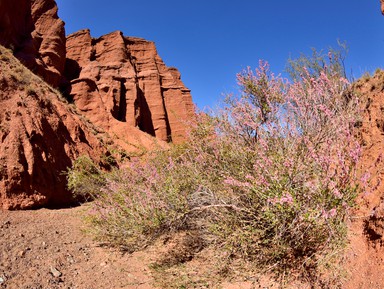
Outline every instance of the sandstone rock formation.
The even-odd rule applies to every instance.
[[[57,11],[58,9],[54,0],[22,0],[18,1],[8,0],[2,0],[0,3],[0,44],[14,51],[14,55],[22,61],[26,66],[39,75],[52,86],[57,87],[61,84],[65,61],[65,37],[64,22],[58,18]]]
[[[379,1],[381,2],[381,9],[383,16],[384,14],[384,0]]]
[[[58,87],[61,83],[64,70],[66,53],[65,48],[65,44],[66,40],[65,35],[64,22],[57,16],[58,9],[54,0],[32,0],[32,20],[34,24],[34,29],[31,33],[35,49],[38,51],[36,62],[36,67],[32,67],[33,71],[42,76],[45,81],[54,87]]]
[[[179,72],[174,68],[168,68],[158,55],[154,43],[140,38],[125,37],[119,30],[96,39],[92,38],[89,30],[83,30],[68,36],[67,41],[67,55],[66,76],[71,82],[71,90],[70,94],[78,108],[93,122],[114,134],[119,138],[131,141],[130,135],[134,134],[136,138],[140,136],[139,130],[153,136],[162,141],[180,142],[184,139],[187,122],[193,118],[194,110],[190,92],[181,82]]]
[[[63,173],[79,155],[86,154],[99,163],[104,154],[108,154],[106,147],[118,152],[124,151],[137,152],[159,146],[167,146],[166,141],[180,142],[184,139],[188,122],[193,119],[194,109],[190,92],[181,82],[179,72],[174,68],[167,68],[157,53],[154,43],[140,38],[126,37],[120,32],[114,32],[96,39],[91,38],[89,30],[80,31],[65,38],[64,22],[57,15],[58,9],[54,0],[0,0],[0,44],[11,49],[12,53],[0,47],[0,202],[0,208],[11,209],[22,209],[43,206],[64,205],[71,201],[71,195],[66,188],[66,179]],[[67,95],[74,104],[65,103],[50,86],[68,91]],[[13,56],[17,57],[30,71],[20,64]],[[42,77],[45,83],[33,73]]]
[[[30,34],[33,28],[31,13],[31,7],[30,0],[22,0],[18,1],[6,0],[2,0],[0,3],[0,44],[4,46],[9,47],[17,48],[21,47],[28,37],[27,41],[31,39]]]
[[[366,190],[357,199],[357,205],[354,211],[354,215],[349,226],[350,236],[350,243],[345,259],[350,276],[347,281],[343,284],[343,288],[348,289],[361,288],[365,289],[372,288],[381,288],[384,281],[383,275],[384,265],[384,257],[382,247],[384,243],[384,164],[383,160],[384,134],[384,71],[378,70],[373,77],[363,77],[354,84],[355,91],[359,93],[364,109],[361,120],[358,124],[362,146],[362,154],[360,164],[363,172],[368,171],[370,174],[370,184]]]
[[[50,87],[26,68],[8,51],[0,46],[0,201],[0,208],[9,209],[23,209],[46,205],[67,205],[71,200],[71,195],[66,188],[66,177],[63,173],[72,165],[72,160],[83,154],[89,155],[96,161],[100,161],[101,156],[106,153],[99,140],[85,121]]]
[[[365,109],[362,118],[360,131],[362,146],[362,154],[361,165],[363,169],[368,170],[371,176],[371,187],[368,192],[364,195],[364,200],[359,209],[368,215],[376,211],[376,216],[371,215],[374,219],[378,217],[378,212],[384,213],[384,210],[375,210],[381,207],[384,199],[384,154],[383,150],[384,144],[384,71],[378,69],[373,77],[364,77],[354,84],[355,89],[361,94],[363,103],[365,104]],[[383,219],[384,226],[384,214],[379,217]],[[384,243],[384,234],[382,240]]]

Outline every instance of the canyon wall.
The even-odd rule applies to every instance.
[[[65,171],[72,165],[72,161],[81,155],[86,154],[97,163],[101,163],[103,155],[108,155],[107,151],[100,141],[102,137],[70,106],[63,100],[57,92],[26,68],[5,47],[0,47],[0,204],[0,208],[7,209],[25,209],[43,206],[65,206],[73,201],[71,194],[67,189]]]
[[[64,22],[58,18],[57,13],[58,9],[54,0],[22,0],[18,1],[10,0],[2,0],[0,3],[0,44],[13,50],[15,56],[25,64],[30,69],[42,77],[50,85],[57,87],[61,84],[65,63],[65,35]]]
[[[158,55],[154,43],[140,38],[126,37],[120,32],[114,32],[96,39],[91,37],[89,30],[83,30],[66,37],[64,23],[58,16],[58,9],[54,0],[0,0],[0,122],[0,209],[24,209],[45,206],[66,206],[74,200],[67,188],[65,172],[79,156],[85,154],[97,163],[107,166],[102,160],[110,157],[110,151],[118,152],[116,159],[159,147],[166,147],[168,141],[179,142],[184,141],[189,122],[194,119],[194,107],[190,93],[180,79],[180,73],[174,68],[168,68]],[[58,88],[63,92],[63,96],[54,88]],[[31,70],[26,69],[22,63]]]
[[[105,35],[99,38],[92,38],[89,30],[83,30],[68,36],[67,41],[67,53],[66,78],[71,81],[71,90],[70,94],[76,105],[91,121],[121,138],[132,128],[136,128],[165,142],[170,141],[177,143],[183,141],[188,123],[193,119],[194,109],[190,92],[184,85],[180,79],[180,74],[177,69],[167,67],[157,53],[154,43],[140,38],[130,37],[125,37],[122,32],[118,31]]]

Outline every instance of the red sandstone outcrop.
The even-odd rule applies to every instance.
[[[65,101],[61,100],[56,92],[21,64],[10,52],[0,46],[0,201],[0,208],[7,209],[23,209],[46,205],[52,206],[57,205],[63,206],[71,201],[71,195],[66,188],[66,177],[63,173],[72,165],[72,160],[83,154],[89,155],[97,162],[106,151],[96,136],[82,119]]]
[[[14,55],[22,61],[26,66],[39,75],[48,83],[56,88],[61,84],[65,63],[65,37],[64,22],[58,18],[57,12],[58,8],[54,0],[21,0],[17,1],[11,0],[0,0],[0,44],[14,51]]]
[[[130,142],[143,136],[141,131],[151,135],[162,141],[181,142],[185,136],[187,123],[192,120],[194,113],[194,108],[189,90],[182,83],[177,69],[167,67],[157,53],[154,43],[140,38],[125,37],[119,30],[96,39],[91,37],[89,30],[82,30],[67,37],[67,58],[66,73],[67,79],[71,80],[71,95],[76,105],[92,122],[117,136],[120,139]]]
[[[81,31],[65,38],[64,22],[58,18],[56,3],[52,0],[0,0],[0,44],[10,48],[15,56],[33,72],[39,75],[51,86],[67,88],[77,108],[66,103],[46,84],[23,66],[8,52],[1,47],[0,62],[0,208],[11,209],[22,209],[50,205],[64,205],[71,201],[71,195],[66,188],[66,179],[63,173],[79,155],[86,154],[98,162],[107,152],[103,144],[116,151],[126,150],[140,152],[142,148],[149,149],[156,145],[165,146],[167,141],[179,142],[184,139],[188,122],[193,120],[194,110],[190,92],[181,82],[179,72],[174,68],[167,68],[157,53],[154,43],[143,39],[123,36],[121,32],[114,32],[96,39],[91,38],[89,30]],[[95,137],[94,132],[100,133]]]
[[[42,76],[46,82],[55,87],[59,86],[61,83],[65,65],[65,58],[66,54],[65,45],[66,41],[64,23],[58,16],[58,8],[54,0],[32,0],[32,18],[35,28],[32,33],[35,48],[38,52],[38,56],[36,62],[36,73]]]
[[[343,285],[343,288],[348,289],[360,288],[364,289],[377,288],[381,288],[384,281],[383,275],[384,265],[384,256],[382,248],[384,241],[384,164],[383,160],[384,134],[384,71],[378,70],[373,77],[364,77],[355,83],[354,87],[361,97],[364,110],[361,120],[358,124],[361,138],[362,148],[361,167],[363,172],[368,171],[370,174],[370,184],[366,191],[357,198],[357,205],[355,209],[354,215],[349,226],[350,236],[350,243],[345,259],[350,276]]]
[[[381,9],[383,16],[384,14],[384,0],[379,1],[381,2]]]
[[[17,1],[11,0],[2,0],[0,3],[0,44],[7,47],[20,48],[27,38],[31,39],[30,35],[33,26],[31,14],[31,7],[30,0],[21,0]]]
[[[374,76],[369,78],[367,77],[361,79],[354,84],[355,90],[360,93],[365,106],[365,110],[362,116],[361,126],[360,130],[362,146],[362,152],[361,166],[371,174],[371,188],[364,196],[364,201],[360,208],[367,215],[371,214],[377,208],[381,207],[384,199],[384,153],[383,149],[384,145],[384,71],[378,69]],[[384,220],[384,214],[380,217]],[[384,234],[382,240],[384,243]],[[382,209],[378,211],[384,212]]]

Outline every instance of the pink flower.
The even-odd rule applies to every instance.
[[[328,213],[329,217],[332,218],[336,216],[337,214],[337,210],[334,208],[332,208]]]
[[[366,172],[366,174],[365,172],[361,178],[361,182],[363,186],[364,187],[366,187],[364,188],[368,187],[368,181],[370,177],[370,173],[368,172]]]
[[[332,209],[328,211],[324,211],[324,209],[322,215],[324,219],[327,219],[335,217],[337,215],[337,211],[336,208],[332,208]]]
[[[246,182],[242,182],[237,180],[230,177],[224,180],[225,185],[226,184],[237,187],[241,187],[250,188],[252,187],[250,183]]]
[[[280,204],[285,204],[285,203],[290,205],[293,204],[293,199],[290,193],[286,193],[283,197],[280,198]]]
[[[341,199],[342,197],[342,195],[340,191],[336,188],[335,188],[333,192],[333,193],[336,198]]]
[[[293,198],[291,194],[290,193],[286,193],[286,194],[279,198],[276,197],[272,199],[268,199],[268,203],[269,202],[273,204],[277,204],[284,205],[282,204],[292,205],[293,203]]]
[[[284,160],[286,161],[282,164],[286,167],[289,168],[293,167],[293,163],[292,159],[288,159],[290,160]]]

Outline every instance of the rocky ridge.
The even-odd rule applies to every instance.
[[[132,136],[139,138],[138,131],[142,131],[162,141],[180,142],[184,139],[187,124],[193,117],[194,109],[190,92],[180,80],[180,74],[176,68],[168,68],[157,53],[154,43],[140,38],[126,37],[119,31],[113,32],[96,39],[91,37],[89,30],[83,30],[67,36],[67,55],[66,76],[71,82],[71,90],[70,95],[76,105],[92,122],[121,139],[127,140],[127,129],[130,130],[131,141],[133,141]]]
[[[100,162],[102,156],[107,153],[101,142],[97,131],[62,98],[60,98],[57,92],[26,68],[12,55],[10,51],[0,46],[0,101],[1,105],[0,114],[0,207],[4,209],[24,209],[43,205],[58,206],[68,204],[71,200],[71,196],[66,187],[66,177],[63,173],[71,166],[73,160],[82,154],[90,155],[93,160]]]
[[[13,50],[15,56],[24,64],[35,73],[41,76],[46,82],[54,87],[58,87],[62,82],[65,63],[65,44],[66,40],[65,35],[64,23],[57,15],[58,9],[54,0],[23,0],[19,1],[5,0],[0,2],[0,44]]]
[[[86,154],[99,163],[112,151],[140,152],[159,146],[165,147],[169,141],[182,142],[187,129],[187,123],[193,119],[194,109],[190,93],[180,79],[180,73],[174,68],[168,68],[158,55],[154,43],[140,38],[126,37],[120,32],[114,32],[96,39],[91,37],[89,30],[83,30],[66,37],[64,23],[57,15],[58,8],[54,0],[5,0],[0,2],[0,45],[10,49],[12,53],[1,47],[0,62],[0,157],[2,161],[0,171],[0,207],[7,209],[23,209],[44,206],[64,206],[72,200],[71,195],[66,188],[66,179],[63,173],[79,155]],[[68,103],[52,87],[60,89],[72,104]],[[24,68],[13,56],[31,70]],[[38,74],[44,81],[33,75]]]

